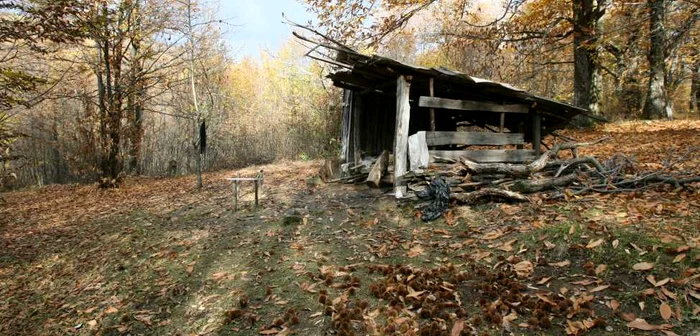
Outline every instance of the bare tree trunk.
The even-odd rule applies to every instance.
[[[696,55],[696,59],[692,67],[692,76],[690,96],[690,110],[700,115],[700,55]]]
[[[599,56],[601,49],[598,42],[598,36],[601,26],[599,22],[605,12],[608,0],[600,0],[596,7],[593,0],[576,0],[572,1],[574,17],[574,105],[585,108],[596,114],[600,114],[600,105],[602,86],[602,74]],[[590,126],[590,119],[579,119],[578,123],[584,126]]]
[[[194,41],[192,17],[192,5],[191,1],[187,1],[187,9],[188,29],[190,62],[190,78],[191,90],[196,117],[193,130],[194,134],[194,139],[197,139],[199,132],[199,125],[201,118],[198,103],[198,99],[196,89],[194,73],[195,68],[194,61]],[[200,147],[201,145],[201,140],[194,143],[195,158],[197,175],[197,188],[201,189],[203,185],[202,180],[202,160]]]
[[[659,119],[668,114],[667,108],[669,99],[667,95],[665,79],[665,30],[664,26],[665,10],[665,0],[649,0],[648,4],[651,10],[650,29],[650,43],[648,57],[650,73],[647,96],[643,111],[643,117],[646,119]]]
[[[131,69],[130,78],[131,90],[127,98],[127,110],[129,114],[130,131],[129,164],[128,168],[130,172],[140,174],[139,163],[141,152],[141,144],[144,132],[142,127],[143,119],[143,102],[145,94],[142,75],[143,67],[142,63],[141,40],[141,0],[134,0],[133,4],[132,15],[135,19],[132,29],[131,46]]]

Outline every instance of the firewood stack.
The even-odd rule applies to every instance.
[[[700,181],[700,177],[684,172],[672,172],[669,166],[654,172],[635,172],[633,160],[621,154],[617,154],[608,160],[602,163],[592,156],[582,157],[577,156],[577,148],[596,144],[605,140],[604,138],[588,143],[577,143],[569,142],[557,144],[534,161],[527,163],[479,163],[463,157],[457,160],[434,157],[427,169],[410,171],[402,177],[403,181],[414,194],[425,190],[429,182],[441,175],[450,187],[451,199],[461,204],[474,204],[483,199],[497,199],[524,202],[530,201],[528,194],[545,193],[542,198],[549,199],[569,198],[593,192],[602,193],[642,190],[661,185],[669,185],[675,188],[690,189]],[[362,163],[346,167],[347,175],[326,182],[365,183],[371,187],[389,186],[393,184],[393,157],[385,150],[381,155],[375,158],[364,158]],[[560,159],[560,151],[571,150],[574,158]]]

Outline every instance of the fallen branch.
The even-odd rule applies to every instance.
[[[485,188],[473,192],[465,193],[452,194],[451,199],[456,200],[458,203],[467,205],[474,204],[483,198],[490,197],[494,197],[521,202],[530,202],[529,198],[521,194],[507,190],[490,188]]]
[[[521,180],[515,181],[511,187],[512,190],[523,193],[532,193],[553,189],[559,187],[567,186],[571,184],[577,180],[577,174],[572,174],[559,177],[545,179],[529,180]]]
[[[538,159],[527,165],[523,164],[490,163],[480,163],[470,160],[465,157],[460,158],[462,163],[469,173],[481,175],[484,174],[503,174],[518,177],[526,177],[545,168],[550,158],[555,157],[558,149],[555,145],[555,148],[542,154]]]

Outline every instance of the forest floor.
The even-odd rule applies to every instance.
[[[398,202],[384,192],[357,185],[322,184],[317,176],[320,162],[286,162],[204,175],[205,189],[195,190],[193,176],[170,178],[129,178],[119,190],[99,190],[93,185],[53,186],[4,194],[7,203],[0,207],[0,335],[282,335],[383,334],[454,335],[475,333],[481,335],[601,334],[624,335],[691,335],[700,333],[700,249],[700,192],[664,188],[633,193],[594,195],[555,202],[537,200],[527,204],[486,203],[472,207],[451,207],[449,214],[431,223],[422,223],[415,215],[412,202]],[[605,159],[617,152],[635,156],[638,170],[659,168],[663,161],[700,145],[700,121],[610,124],[593,131],[565,133],[578,139],[593,140],[608,134],[612,139],[579,151]],[[244,186],[243,209],[233,212],[232,186],[223,179],[236,173],[251,177],[260,168],[266,170],[261,209],[252,209],[252,186]],[[699,162],[687,162],[682,169],[697,169]]]

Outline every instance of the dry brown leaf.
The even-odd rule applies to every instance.
[[[595,272],[596,276],[600,275],[601,274],[607,269],[607,265],[603,264],[601,264],[596,267]]]
[[[610,301],[609,306],[612,310],[614,312],[619,308],[620,304],[618,301],[613,299],[613,300]]]
[[[645,271],[650,270],[654,268],[654,264],[649,262],[642,262],[634,265],[633,264],[633,269],[637,271]]]
[[[409,294],[406,295],[406,298],[413,298],[418,299],[420,295],[424,294],[427,291],[421,290],[423,291],[416,291],[410,286],[407,287]]]
[[[546,248],[546,249],[550,250],[556,248],[557,245],[545,240],[544,242],[543,242]]]
[[[278,329],[274,328],[270,329],[269,329],[261,331],[260,332],[259,334],[264,335],[275,335],[279,333],[280,331]]]
[[[555,263],[551,263],[547,264],[550,266],[557,267],[566,267],[570,265],[572,263],[568,260],[566,260],[559,262]]]
[[[674,326],[668,324],[656,325],[652,325],[647,322],[644,319],[638,318],[627,324],[627,327],[646,331],[652,331],[659,330],[670,329]]]
[[[110,306],[105,310],[105,314],[113,314],[118,312],[119,310],[116,308],[112,306]]]
[[[453,326],[450,334],[452,335],[450,336],[460,336],[464,328],[464,322],[466,322],[462,319],[457,319],[459,320],[456,320]]]
[[[590,291],[587,291],[592,293],[602,291],[610,287],[610,285],[602,285],[600,286],[599,286],[589,290]]]
[[[524,260],[514,265],[514,269],[516,272],[518,277],[527,277],[533,273],[534,271],[534,265],[532,262]]]
[[[619,241],[620,240],[616,239],[612,242],[612,246],[615,250],[619,245]]]
[[[536,283],[539,285],[543,285],[551,280],[551,277],[545,277],[543,278],[539,281]]]
[[[664,278],[666,279],[661,280],[657,282],[656,281],[655,287],[660,287],[665,285],[671,281],[673,279],[669,278]]]
[[[685,259],[687,255],[685,253],[677,255],[673,260],[672,263],[678,263]]]
[[[424,254],[424,250],[421,246],[417,245],[417,246],[412,247],[407,254],[409,258],[410,257],[413,258],[421,255]]]
[[[674,300],[677,298],[677,295],[673,292],[669,290],[664,287],[661,287],[661,292],[662,290],[663,294],[670,298]]]
[[[586,245],[586,248],[591,249],[592,249],[601,245],[604,241],[604,239],[597,239],[599,240],[591,241]]]
[[[324,313],[320,312],[317,312],[312,314],[308,317],[313,318],[318,317],[322,315]]]
[[[672,314],[672,310],[670,306],[665,302],[663,302],[660,306],[659,311],[662,318],[667,321],[671,318]]]
[[[501,237],[505,234],[504,232],[499,230],[495,230],[487,233],[481,238],[484,240],[492,240],[497,239]]]

